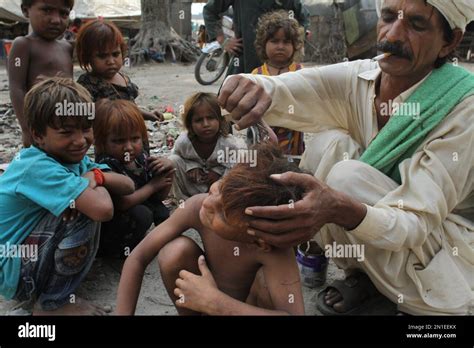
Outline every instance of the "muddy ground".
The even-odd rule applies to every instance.
[[[136,68],[125,69],[125,71],[140,88],[140,96],[136,102],[144,107],[153,106],[163,108],[171,105],[175,110],[179,110],[179,106],[183,103],[186,97],[197,91],[217,92],[219,83],[209,86],[202,86],[197,83],[194,77],[194,66],[177,64],[155,64]],[[106,259],[97,259],[90,273],[79,289],[77,295],[90,300],[97,304],[114,308],[118,284],[122,265],[122,261]],[[175,315],[176,311],[164,288],[158,268],[156,259],[149,266],[146,271],[136,313],[140,315]],[[0,66],[0,165],[10,162],[19,148],[21,138],[18,126],[7,104],[10,102],[6,70],[4,66]],[[315,304],[316,296],[320,288],[311,289],[304,287],[304,293],[306,313],[319,315]],[[337,269],[331,261],[328,270],[328,282],[337,279],[343,278],[343,272]],[[154,151],[159,152],[162,139],[159,129],[151,135],[151,141],[159,147]],[[0,315],[5,315],[14,304],[0,299]],[[385,308],[372,308],[366,314],[381,314]],[[199,237],[195,231],[190,231],[186,233],[199,242]],[[80,69],[76,68],[75,73],[76,78],[81,74]],[[467,65],[471,71],[474,71],[474,65]],[[155,129],[149,125],[150,131]]]

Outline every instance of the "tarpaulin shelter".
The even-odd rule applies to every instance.
[[[21,4],[21,0],[0,0],[0,22],[4,22],[1,24],[11,24],[17,22],[27,22],[27,19],[23,16],[20,5]]]

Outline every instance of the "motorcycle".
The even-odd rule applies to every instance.
[[[202,49],[202,53],[195,67],[195,77],[198,82],[203,85],[211,85],[221,78],[221,77],[229,66],[229,63],[234,56],[225,51],[223,46],[217,41],[213,41],[207,45]],[[233,23],[232,18],[225,16],[223,18],[223,29],[225,40],[235,36],[233,29]]]

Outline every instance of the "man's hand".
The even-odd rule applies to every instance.
[[[226,41],[224,36],[221,32],[216,38],[216,39],[221,45],[225,45],[224,48],[225,51],[236,56],[240,55],[243,49],[243,40],[242,38],[236,39],[238,38],[230,38]]]
[[[305,192],[302,200],[295,202],[289,202],[285,205],[261,207],[251,207],[246,209],[246,214],[259,219],[252,219],[249,223],[249,234],[254,235],[271,245],[284,248],[295,246],[309,240],[327,223],[332,222],[333,216],[337,209],[335,205],[336,201],[334,194],[335,192],[325,184],[308,174],[303,174],[289,172],[279,175],[272,175],[271,179],[284,185],[296,185],[304,188]]]
[[[227,79],[220,92],[218,100],[221,107],[225,109],[231,113],[232,117],[236,123],[236,128],[239,130],[244,129],[259,122],[272,103],[272,99],[265,91],[262,87],[250,80],[240,75],[236,75]]]
[[[225,43],[224,50],[227,52],[235,56],[239,56],[242,52],[243,48],[243,42],[242,38],[236,39],[238,38],[230,38],[223,42]]]
[[[83,177],[89,180],[89,186],[87,186],[91,189],[95,189],[97,187],[97,183],[95,179],[95,173],[92,171],[91,171],[84,174]]]
[[[212,305],[214,296],[219,292],[218,288],[212,274],[206,264],[205,258],[202,254],[198,260],[198,266],[202,276],[196,275],[187,271],[183,270],[179,272],[179,277],[176,281],[176,286],[174,293],[178,298],[175,304],[179,307],[185,308],[203,313],[209,313],[209,307]]]

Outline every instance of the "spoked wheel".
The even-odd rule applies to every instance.
[[[229,61],[229,55],[225,53],[222,49],[220,49],[213,52],[207,54],[203,53],[200,57],[195,67],[195,77],[198,82],[203,85],[210,85],[217,81],[222,76],[226,69],[228,65]]]

